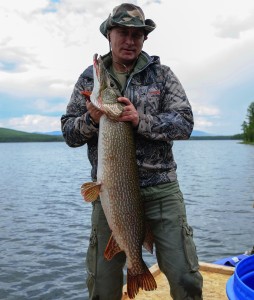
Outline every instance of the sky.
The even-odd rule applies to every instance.
[[[60,118],[65,112],[74,86],[79,76],[87,66],[91,65],[94,53],[105,54],[109,49],[107,39],[99,32],[99,27],[115,6],[123,1],[109,0],[0,0],[0,127],[8,128],[30,132],[47,132],[60,130]],[[152,55],[160,55],[161,63],[169,66],[183,85],[193,109],[195,124],[194,129],[213,134],[226,135],[242,133],[241,125],[246,118],[248,106],[254,101],[254,0],[139,0],[130,2],[141,6],[147,19],[153,19],[157,26],[145,42],[143,50]]]

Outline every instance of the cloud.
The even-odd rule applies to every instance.
[[[180,0],[176,1],[156,0],[137,0],[131,2],[141,6],[144,10],[146,17],[156,21],[157,27],[145,43],[144,50],[151,54],[160,55],[162,63],[170,66],[182,83],[192,104],[196,119],[195,126],[208,126],[212,130],[217,130],[216,125],[219,119],[223,122],[223,118],[227,118],[227,123],[236,108],[238,114],[232,122],[232,130],[236,131],[239,126],[241,118],[244,119],[245,108],[251,96],[252,90],[249,83],[254,74],[254,37],[253,22],[254,5],[253,0],[245,0],[243,4],[236,0],[200,0],[192,1]],[[74,85],[80,75],[86,67],[92,63],[93,53],[105,54],[108,50],[108,41],[99,33],[99,27],[101,23],[109,14],[114,6],[118,5],[123,1],[113,0],[104,1],[100,0],[51,0],[24,0],[20,1],[10,0],[0,2],[0,82],[1,108],[0,114],[19,117],[26,115],[34,116],[58,114],[66,106]],[[238,94],[242,102],[237,101]],[[226,129],[230,132],[230,124]]]
[[[199,130],[206,131],[213,126],[214,126],[213,122],[207,120],[203,118],[198,117],[196,118],[195,119],[195,127],[199,129]]]
[[[4,74],[0,72],[0,88],[1,92],[17,98],[17,102],[18,101],[27,97],[31,98],[46,97],[61,97],[65,99],[70,97],[75,81],[69,79],[61,78],[50,78],[50,74],[46,75],[48,74],[42,72],[35,78],[32,73],[24,77],[22,73],[14,73]]]
[[[57,101],[55,104],[53,101],[51,101],[44,99],[37,99],[33,102],[34,108],[38,111],[43,111],[44,114],[51,113],[60,113],[65,111],[66,109],[66,104],[61,101],[62,102]]]
[[[118,1],[108,1],[107,3],[98,1],[77,1],[64,0],[60,2],[53,3],[49,1],[40,0],[36,1],[24,0],[19,6],[15,0],[9,0],[3,7],[0,3],[0,29],[1,33],[0,52],[0,86],[1,92],[13,94],[13,86],[15,86],[15,91],[18,95],[27,96],[49,95],[56,96],[56,93],[69,95],[78,76],[92,61],[93,54],[100,49],[106,52],[108,46],[103,36],[98,39],[94,39],[94,29],[96,28],[99,36],[98,28],[101,21],[105,16],[105,11],[110,3],[116,5]],[[104,44],[102,48],[100,44]]]
[[[220,115],[220,111],[218,107],[206,106],[208,105],[201,104],[197,104],[195,101],[192,106],[193,110],[194,110],[196,115],[203,116],[211,116],[216,117]]]
[[[37,65],[37,68],[41,67],[40,66],[39,61],[36,59],[34,54],[23,48],[19,47],[12,46],[8,46],[9,43],[7,39],[4,39],[0,45],[0,71],[4,73],[23,73],[28,71],[31,65]]]
[[[24,115],[24,116],[17,118],[13,118],[6,120],[0,119],[0,127],[14,129],[22,131],[35,132],[48,132],[58,130],[56,131],[61,130],[60,119],[60,117],[52,117],[40,115]]]
[[[249,31],[254,30],[254,10],[250,10],[252,11],[249,11],[247,16],[239,16],[237,12],[233,15],[228,16],[224,17],[220,15],[221,16],[218,16],[213,24],[216,29],[216,33],[217,37],[238,39],[243,34]]]

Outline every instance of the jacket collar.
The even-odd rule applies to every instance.
[[[133,73],[136,73],[143,69],[157,58],[156,56],[149,56],[146,52],[142,51],[141,52],[139,56],[136,64],[134,68]],[[101,57],[104,64],[107,69],[112,65],[112,57],[111,52],[110,52]]]

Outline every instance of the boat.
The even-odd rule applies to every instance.
[[[229,279],[234,273],[235,267],[227,266],[220,264],[200,262],[200,271],[202,275],[204,280],[203,289],[203,300],[228,300],[226,293],[226,284]],[[153,291],[145,291],[140,289],[139,293],[135,298],[135,300],[172,300],[170,296],[170,290],[168,282],[164,274],[160,270],[157,263],[150,268],[150,270],[157,283],[157,289]],[[127,288],[126,284],[123,288],[123,293],[122,300],[128,300],[129,298],[127,294]]]

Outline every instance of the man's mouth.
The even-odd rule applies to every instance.
[[[133,49],[123,49],[124,52],[131,53],[135,52],[135,50]]]

